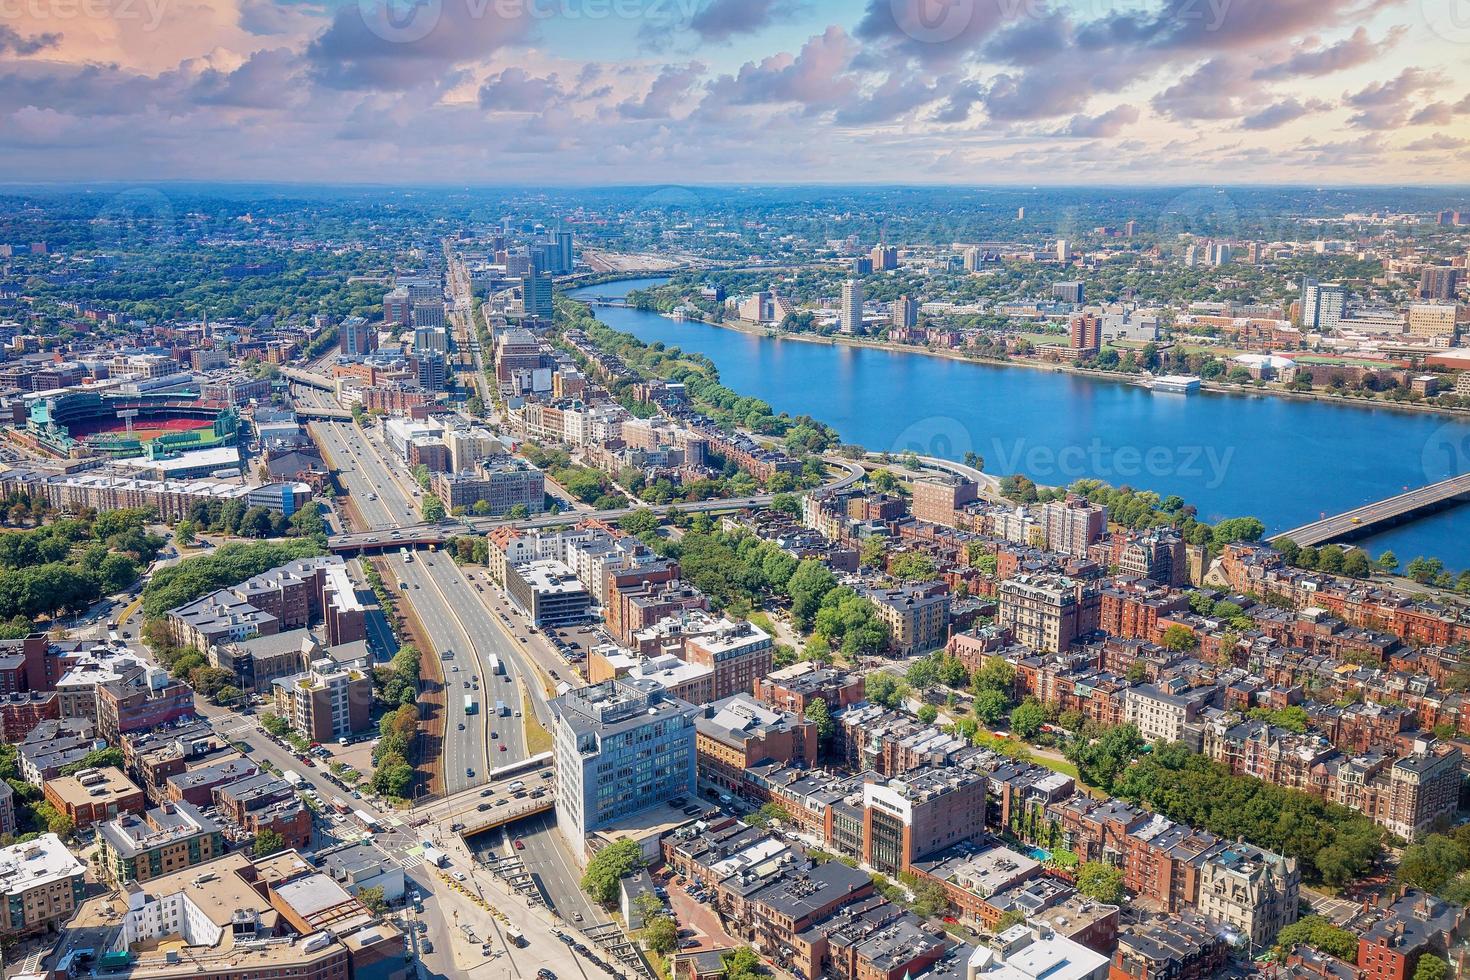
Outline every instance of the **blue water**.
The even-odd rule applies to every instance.
[[[1087,477],[1183,497],[1208,522],[1241,515],[1258,516],[1273,534],[1420,485],[1470,470],[1470,422],[1441,416],[1267,396],[1204,394],[1190,396],[1155,394],[1135,385],[1032,368],[987,365],[916,354],[758,337],[700,323],[678,322],[644,310],[597,308],[603,322],[640,338],[707,354],[716,364],[726,386],[769,402],[776,410],[810,415],[835,427],[844,439],[875,451],[913,451],[958,460],[971,450],[983,456],[988,473],[1024,473],[1040,483],[1056,485]],[[1416,555],[1437,556],[1453,569],[1470,567],[1470,505],[1380,533],[1360,543],[1374,555],[1391,548],[1403,562]],[[586,287],[594,295],[614,296],[663,281],[644,279]]]

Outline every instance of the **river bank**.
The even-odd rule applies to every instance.
[[[827,336],[783,331],[742,320],[725,320],[717,322],[696,318],[689,318],[682,321],[774,340],[788,340],[824,346],[843,346],[925,356],[984,366],[1024,368],[1052,373],[1065,374],[1131,385],[1147,389],[1138,374],[1078,367],[1072,364],[1023,358],[1005,360],[971,355],[961,351],[920,347],[887,341],[838,335]],[[1463,419],[1470,418],[1470,408],[1457,408],[1421,403],[1396,402],[1378,398],[1364,399],[1315,390],[1310,392],[1291,391],[1279,386],[1263,387],[1202,380],[1199,390],[1215,394],[1318,402],[1348,407],[1374,408]],[[666,316],[654,310],[639,310],[657,316]]]

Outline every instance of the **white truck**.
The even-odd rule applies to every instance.
[[[422,857],[425,863],[433,867],[440,868],[446,867],[449,863],[449,861],[446,853],[432,846],[425,846],[422,853]]]
[[[282,777],[286,782],[294,788],[299,788],[306,782],[300,774],[292,770],[283,770]]]

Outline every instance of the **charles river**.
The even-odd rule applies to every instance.
[[[990,474],[1022,473],[1043,484],[1060,485],[1085,477],[1183,497],[1209,523],[1231,516],[1257,515],[1273,534],[1411,488],[1470,471],[1470,421],[1445,416],[1266,396],[1156,394],[1135,385],[1030,368],[986,365],[932,356],[761,337],[639,310],[604,307],[594,311],[605,324],[638,337],[710,356],[728,387],[769,402],[777,411],[809,415],[834,426],[845,440],[875,451],[915,452],[958,460],[971,450],[981,455]],[[1389,548],[1404,562],[1417,555],[1439,557],[1451,570],[1470,568],[1470,505],[1462,505],[1356,542],[1374,556]],[[613,297],[663,282],[655,278],[607,283],[570,292]]]

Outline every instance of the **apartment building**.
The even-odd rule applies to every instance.
[[[70,919],[85,895],[86,868],[67,848],[56,834],[46,833],[30,841],[0,848],[0,892],[5,902],[5,916],[0,922],[0,936],[17,937],[55,930]]]
[[[103,874],[110,883],[120,886],[132,881],[144,882],[212,860],[224,853],[225,841],[221,826],[187,801],[166,804],[135,814],[126,814],[101,824],[98,829],[99,861]]]
[[[70,776],[59,776],[46,782],[43,788],[45,800],[59,812],[71,819],[77,828],[85,828],[117,817],[123,814],[140,812],[146,805],[143,791],[116,767],[82,769]]]
[[[670,696],[657,687],[615,680],[572,690],[550,703],[555,719],[553,736],[558,784],[557,827],[578,856],[585,851],[587,834],[679,796],[691,797],[696,791],[696,718],[700,709]]]
[[[774,647],[772,637],[749,621],[733,621],[723,618],[708,626],[691,629],[686,627],[684,634],[684,657],[688,662],[710,668],[713,672],[713,697],[717,700],[752,691],[757,680],[770,671],[773,663]]]
[[[956,527],[956,512],[978,499],[978,486],[974,481],[958,476],[935,476],[912,481],[913,496],[909,510],[916,519],[950,527]]]
[[[866,589],[861,592],[873,605],[879,617],[888,627],[890,634],[890,649],[899,656],[907,656],[932,650],[944,645],[948,636],[950,598],[946,588],[932,584],[927,586],[914,585],[885,589]]]
[[[1044,545],[1049,551],[1075,556],[1086,556],[1090,545],[1099,539],[1106,529],[1106,508],[1080,497],[1070,496],[1063,500],[1046,502],[1041,506],[1039,522]]]
[[[1201,914],[1233,927],[1257,949],[1269,947],[1280,929],[1296,921],[1298,916],[1300,873],[1296,858],[1286,857],[1245,843],[1235,843],[1207,860],[1201,869],[1197,907]]]
[[[997,623],[1011,630],[1016,641],[1040,652],[1063,652],[1080,638],[1097,629],[1100,612],[1100,594],[1093,584],[1057,575],[1019,575],[1000,583]]]
[[[953,767],[943,769],[922,769],[882,782],[864,783],[862,795],[862,858],[869,865],[886,874],[907,873],[914,862],[983,832],[986,809],[986,779],[978,773]]]
[[[818,750],[818,737],[815,724],[797,714],[768,707],[747,694],[737,694],[704,706],[695,723],[697,760],[701,779],[732,793],[742,792],[746,784],[745,773],[758,763],[773,762],[796,767],[815,766]]]
[[[354,667],[343,667],[325,658],[314,662],[310,669],[294,676],[274,679],[272,688],[276,713],[305,738],[318,742],[334,741],[368,729],[373,701],[373,681],[365,672]]]

